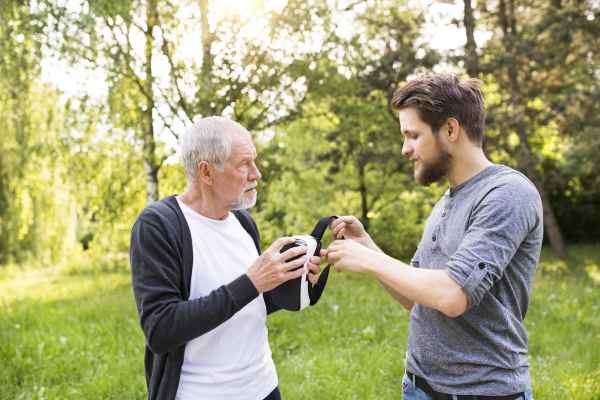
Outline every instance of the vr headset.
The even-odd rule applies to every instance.
[[[304,265],[294,269],[304,268],[304,272],[302,276],[285,282],[271,290],[271,297],[274,304],[279,307],[291,311],[299,311],[305,308],[309,305],[314,306],[320,298],[324,290],[328,277],[330,266],[328,265],[321,273],[318,279],[318,283],[314,287],[308,279],[308,275],[309,271],[307,266],[308,260]],[[300,246],[308,246],[307,256],[318,256],[322,246],[321,240],[330,220],[338,218],[335,216],[328,216],[323,218],[319,221],[310,235],[300,236],[292,236],[296,239],[294,243],[285,245],[280,251],[280,254],[292,248]],[[285,261],[289,262],[304,256],[302,254]]]

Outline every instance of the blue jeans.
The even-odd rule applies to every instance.
[[[281,400],[280,390],[279,390],[278,386],[263,400]]]
[[[432,398],[420,389],[416,387],[406,374],[405,374],[402,381],[402,390],[403,394],[402,396],[402,400],[432,400]],[[525,395],[520,397],[519,400],[533,400],[532,391],[531,387],[525,393]]]

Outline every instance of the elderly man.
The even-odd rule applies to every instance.
[[[139,215],[132,229],[130,252],[133,288],[142,328],[146,338],[145,367],[149,399],[169,400],[212,399],[280,399],[277,377],[267,338],[266,315],[279,309],[273,304],[269,291],[284,282],[302,276],[303,270],[289,271],[306,263],[306,255],[286,264],[287,259],[307,253],[307,247],[298,247],[279,253],[283,246],[294,242],[293,238],[278,238],[261,256],[260,239],[256,223],[245,209],[255,205],[257,181],[262,177],[254,162],[257,154],[249,132],[237,123],[222,117],[211,117],[200,120],[181,139],[183,164],[188,186],[183,194],[169,196],[146,207]],[[309,265],[311,282],[315,284],[321,258],[313,256]]]

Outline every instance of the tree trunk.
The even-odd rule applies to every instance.
[[[510,56],[506,63],[509,83],[510,96],[510,100],[512,104],[515,129],[520,141],[521,156],[522,158],[520,163],[526,174],[538,191],[542,202],[544,225],[547,234],[551,245],[554,257],[563,259],[566,255],[566,250],[560,229],[541,178],[536,168],[529,145],[526,129],[525,114],[522,97],[519,88],[518,76],[516,60],[516,26],[514,8],[514,0],[510,0],[510,8],[508,16],[507,13],[505,0],[500,0],[499,5],[499,12],[503,33],[503,42],[506,53]]]
[[[359,190],[361,197],[361,204],[362,216],[361,221],[366,231],[369,227],[368,207],[367,198],[367,191],[365,175],[365,168],[364,164],[360,161],[358,162],[359,178]]]
[[[5,182],[5,176],[2,157],[0,159],[0,265],[5,263],[8,257],[8,248],[9,240],[8,236],[9,234],[8,229],[9,207],[9,203],[7,194],[8,186]],[[3,149],[0,149],[0,155],[4,156],[2,153]]]
[[[201,70],[202,76],[202,88],[201,88],[203,100],[206,106],[204,109],[209,109],[209,115],[202,115],[203,118],[214,114],[214,107],[211,106],[212,96],[212,78],[211,74],[212,70],[212,62],[211,53],[212,39],[207,16],[208,12],[208,0],[198,0],[201,16],[202,42],[202,48],[203,54]]]
[[[153,111],[155,106],[153,98],[153,84],[154,82],[152,74],[152,51],[154,42],[153,35],[153,29],[157,22],[157,4],[156,0],[147,0],[147,29],[145,33],[146,39],[146,59],[145,64],[146,78],[144,82],[144,87],[147,97],[147,107],[144,113],[142,132],[144,157],[143,161],[146,180],[146,186],[147,194],[146,201],[147,205],[159,200],[158,187],[158,174],[159,166],[156,159],[155,150],[156,145],[154,136],[153,125]]]
[[[474,39],[474,34],[475,22],[473,13],[473,9],[471,4],[471,0],[464,0],[464,23],[466,31],[467,40],[465,48],[465,64],[468,75],[472,78],[478,78],[479,74],[479,70],[477,50],[476,43]]]

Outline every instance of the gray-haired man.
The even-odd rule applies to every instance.
[[[307,262],[305,255],[290,263],[284,261],[307,252],[306,247],[299,247],[280,253],[283,246],[293,242],[294,238],[279,238],[260,256],[260,238],[256,224],[246,209],[255,204],[257,182],[261,176],[254,162],[257,155],[249,132],[237,123],[222,117],[212,117],[199,120],[181,139],[183,163],[188,185],[184,193],[167,197],[146,207],[137,218],[132,231],[130,252],[133,288],[142,328],[146,338],[145,368],[149,399],[280,399],[278,381],[267,338],[266,315],[279,309],[273,304],[269,291],[284,282],[301,276],[303,270],[289,271]],[[313,256],[309,278],[315,284],[321,258]]]

